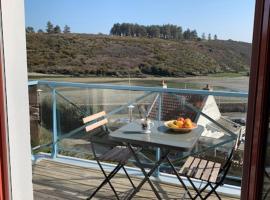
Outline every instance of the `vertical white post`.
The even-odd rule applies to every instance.
[[[18,200],[33,200],[32,170],[30,136],[29,100],[28,95],[28,85],[26,53],[25,25],[24,4],[24,0],[3,0],[1,3],[1,18],[2,29],[0,35],[1,44],[4,50],[2,57],[4,61],[3,65],[4,69],[4,75],[3,80],[5,81],[6,99],[6,112],[8,124],[7,127],[8,136],[9,166],[9,170],[11,194],[11,199]]]

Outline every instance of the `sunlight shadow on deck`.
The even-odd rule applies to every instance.
[[[35,164],[33,167],[33,176],[34,198],[37,200],[49,199],[60,200],[68,199],[73,200],[77,200],[86,199],[87,196],[93,192],[95,188],[103,179],[102,173],[94,169],[93,169],[66,164],[51,160],[43,159]],[[179,186],[155,182],[154,183],[155,187],[160,191],[160,194],[163,199],[180,199],[184,194],[184,190]],[[130,192],[132,187],[124,175],[117,175],[112,181],[112,183],[115,187],[120,197],[124,197]],[[146,183],[138,194],[133,199],[156,199],[156,198],[148,183]],[[110,187],[107,185],[98,192],[94,199],[115,199],[112,191]],[[134,185],[138,185],[141,179],[133,176]],[[223,197],[221,198],[224,199],[233,200],[233,198]],[[208,198],[212,200],[217,198]]]

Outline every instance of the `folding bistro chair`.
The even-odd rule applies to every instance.
[[[194,157],[190,156],[186,161],[182,167],[177,175],[178,178],[183,185],[183,186],[187,191],[187,193],[191,199],[195,199],[199,197],[201,198],[199,199],[207,199],[213,192],[217,197],[218,199],[222,199],[216,191],[217,188],[221,185],[222,185],[229,170],[232,164],[233,159],[236,152],[241,142],[240,139],[240,134],[241,136],[240,132],[227,159],[224,165],[222,167],[221,163],[215,162]],[[196,193],[195,197],[193,197],[185,184],[180,177],[181,176],[186,177],[189,182]],[[195,179],[200,180],[206,182],[205,186],[201,189],[197,188],[191,179]],[[210,187],[211,189],[208,193],[206,192],[205,191],[207,187]],[[207,193],[203,198],[203,193]]]
[[[115,141],[110,140],[109,135],[109,130],[106,125],[108,122],[105,111],[101,112],[97,113],[84,118],[83,119],[83,124],[90,124],[85,127],[86,132],[93,131],[90,137],[92,151],[94,156],[94,158],[97,162],[105,178],[103,182],[98,186],[88,199],[90,199],[95,196],[96,193],[107,183],[109,184],[117,199],[120,199],[110,180],[114,177],[120,169],[123,169],[134,190],[135,186],[133,183],[124,166],[132,155],[132,154],[128,148]],[[116,162],[117,166],[107,175],[101,164],[102,161],[112,162]],[[103,154],[98,156],[94,146],[97,144],[108,147],[110,149]],[[97,131],[98,128],[101,128],[101,130]]]

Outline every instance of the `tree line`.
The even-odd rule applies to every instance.
[[[170,24],[160,25],[150,25],[148,26],[130,23],[115,23],[111,29],[110,32],[111,35],[120,36],[140,37],[159,38],[166,39],[183,40],[181,39],[188,40],[206,40],[206,37],[204,32],[201,37],[199,37],[196,30],[191,30],[188,28],[187,30],[183,31],[182,27],[180,26]],[[208,40],[212,40],[212,38],[211,34],[208,34]],[[216,36],[215,34],[213,39],[217,40],[217,34]]]
[[[55,25],[55,27],[49,20],[46,25],[46,27],[45,32],[43,29],[39,29],[38,28],[37,33],[42,33],[55,34],[62,33],[66,34],[71,32],[71,28],[67,25],[64,26],[63,31],[62,31],[60,26],[59,25]],[[26,32],[29,33],[35,33],[35,29],[33,27],[29,26],[27,27],[26,28]]]
[[[216,33],[213,38],[210,32],[207,37],[204,32],[201,37],[199,37],[196,30],[190,30],[189,28],[184,31],[181,26],[174,25],[170,24],[160,25],[150,25],[148,26],[130,23],[115,23],[110,30],[110,34],[116,36],[121,36],[140,37],[159,38],[163,39],[182,40],[213,40],[211,39],[218,40]],[[71,28],[67,25],[64,26],[63,31],[59,25],[53,25],[49,20],[46,25],[46,30],[40,29],[39,28],[36,32],[33,27],[30,26],[26,27],[26,33],[43,33],[54,34],[65,33],[63,34],[71,33]]]

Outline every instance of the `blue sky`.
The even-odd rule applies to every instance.
[[[160,25],[169,23],[181,26],[185,29],[187,28],[196,29],[200,37],[203,32],[207,33],[217,34],[220,39],[234,39],[232,40],[252,42],[252,35],[255,0],[25,0],[26,26],[33,26],[36,30],[40,28],[45,29],[46,22],[50,20],[53,24],[57,24],[62,27],[66,24],[70,26],[72,32],[87,33],[104,33],[108,34],[113,24],[118,22],[120,23],[124,22],[135,23],[146,25],[158,24]]]

